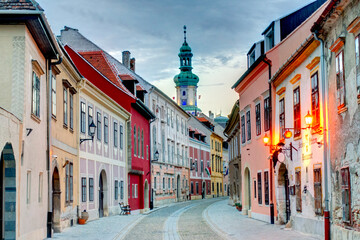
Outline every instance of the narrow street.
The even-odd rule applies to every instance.
[[[284,230],[282,226],[274,225],[248,218],[232,207],[227,204],[228,198],[216,198],[178,203],[167,206],[146,214],[142,214],[126,216],[113,216],[90,222],[85,225],[80,225],[70,228],[59,234],[55,234],[54,239],[89,239],[93,240],[98,239],[104,240],[137,239],[162,239],[166,240],[171,239],[182,239],[186,240],[191,239],[205,239],[209,240],[222,239],[239,239],[252,240],[263,239],[261,240],[280,239],[288,240],[292,239],[311,240],[321,239],[314,236],[307,235],[291,230]]]

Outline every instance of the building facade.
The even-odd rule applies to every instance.
[[[54,232],[60,232],[65,228],[76,224],[78,216],[79,192],[79,119],[79,100],[78,85],[83,78],[71,61],[65,50],[61,47],[62,63],[52,66],[51,83],[51,114],[51,173],[52,185],[50,191],[51,193],[53,226]]]
[[[313,26],[312,30],[317,36],[325,42],[322,46],[324,51],[324,66],[326,70],[323,79],[328,86],[326,94],[326,104],[328,119],[324,130],[329,132],[328,137],[322,140],[327,145],[330,150],[327,156],[328,166],[328,196],[330,200],[330,204],[329,208],[332,219],[330,228],[332,239],[360,239],[359,197],[360,191],[358,180],[358,175],[360,151],[359,139],[360,137],[360,106],[359,108],[360,100],[360,53],[360,2],[357,0],[353,1],[329,1],[327,7],[322,13]]]
[[[210,137],[212,132],[204,125],[193,116],[189,120],[189,149],[190,167],[190,192],[191,200],[201,199],[208,198],[212,197],[211,192],[211,171],[212,173],[210,158]]]
[[[324,147],[322,143],[324,136],[324,127],[322,94],[324,86],[320,79],[322,73],[320,63],[320,44],[309,31],[308,37],[301,45],[273,76],[271,80],[276,92],[275,99],[274,140],[279,143],[275,150],[277,158],[274,162],[275,168],[275,188],[276,206],[278,215],[277,223],[284,224],[291,220],[292,228],[298,231],[324,236],[324,218],[323,213],[325,192],[323,187],[325,182],[324,171]],[[306,124],[307,115],[312,115],[312,124]]]
[[[155,154],[157,151],[159,158],[155,161],[153,160],[151,164],[152,186],[152,197],[154,206],[158,206],[188,199],[189,191],[189,159],[188,161],[189,143],[187,122],[189,115],[172,100],[159,89],[154,86],[149,90],[149,97],[152,111],[156,114],[156,118],[151,124],[151,159],[155,159]]]

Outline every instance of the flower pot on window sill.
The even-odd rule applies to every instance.
[[[84,225],[86,222],[86,220],[82,218],[80,218],[79,217],[78,222],[80,225]]]

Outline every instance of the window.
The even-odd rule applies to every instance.
[[[101,134],[102,130],[101,132],[102,128],[101,117],[101,113],[99,112],[97,112],[97,129],[96,127],[97,131],[97,139],[100,140],[101,140],[101,136],[102,132]]]
[[[156,177],[154,177],[154,189],[158,188],[157,187]]]
[[[120,181],[120,199],[123,199],[124,197],[124,181]]]
[[[136,129],[137,129],[135,124],[134,129],[134,138],[133,136],[134,144],[134,155],[135,157],[137,152],[137,148],[136,141],[137,143],[136,133]]]
[[[114,195],[116,201],[118,198],[118,180],[115,180],[115,187],[114,192],[115,190]]]
[[[33,72],[32,90],[32,114],[39,118],[40,116],[40,80],[38,76],[37,76],[35,72]]]
[[[265,205],[269,205],[269,175],[268,171],[265,171],[264,174],[264,190],[265,194],[264,195],[264,199]]]
[[[250,116],[250,112],[249,110],[246,114],[246,119],[247,127],[246,125],[247,129],[247,139],[248,141],[251,140],[251,127]]]
[[[321,172],[321,168],[314,168],[314,201],[315,207],[314,205],[316,215],[322,215],[322,195]]]
[[[261,204],[262,204],[262,190],[261,173],[260,171],[257,175],[258,183],[258,203]]]
[[[266,131],[270,130],[270,99],[268,96],[265,100],[264,98],[264,131]]]
[[[135,184],[135,198],[138,198],[138,184]]]
[[[65,168],[66,175],[65,184],[66,182],[65,187],[66,187],[65,190],[66,203],[68,203],[68,204],[73,201],[73,163],[70,162],[70,163],[66,165],[66,170]]]
[[[253,183],[254,189],[254,198],[256,198],[256,191],[257,185],[256,184],[256,180],[254,180],[254,185]]]
[[[311,85],[312,89],[311,96],[311,112],[312,110],[311,114],[313,117],[313,126],[318,126],[320,123],[320,114],[319,101],[319,97],[318,78],[318,74],[317,72],[311,76]]]
[[[132,184],[132,198],[135,198],[135,186],[136,185]]]
[[[265,44],[266,48],[265,52],[266,52],[274,47],[275,44],[274,39],[274,29],[272,28],[266,33],[265,38]]]
[[[283,139],[284,138],[285,128],[285,100],[283,97],[279,102],[279,117],[280,133],[280,139]]]
[[[39,203],[42,202],[43,190],[43,174],[41,171],[39,174],[39,180],[38,195],[38,201]]]
[[[300,136],[301,132],[301,126],[300,101],[300,87],[296,87],[293,92],[294,102],[294,136],[296,137]]]
[[[141,149],[140,140],[140,136],[141,138],[140,133],[140,128],[138,127],[137,142],[137,156],[140,157],[140,147]]]
[[[192,181],[191,184],[191,194],[194,194],[194,185]]]
[[[70,120],[69,125],[70,123],[70,129],[73,129],[74,127],[73,112],[73,95],[74,94],[70,93],[69,98],[69,102],[70,106],[68,107],[70,107],[69,116]]]
[[[68,124],[68,106],[67,108],[68,102],[68,92],[66,87],[64,87],[63,90],[63,117],[64,125],[67,126]]]
[[[107,144],[109,140],[108,137],[109,132],[108,123],[108,117],[104,116],[104,142]]]
[[[259,103],[255,106],[256,122],[256,134],[258,137],[261,133],[261,116],[260,107],[260,103]]]
[[[56,116],[56,79],[54,75],[52,75],[52,114],[55,118]]]
[[[85,177],[82,177],[81,180],[81,185],[82,183],[81,187],[82,191],[81,190],[82,196],[82,202],[86,202],[86,195],[87,191],[86,186],[86,182],[87,182]]]
[[[174,115],[173,117],[174,113],[171,109],[171,126],[173,129],[174,125]]]
[[[201,173],[205,172],[204,171],[204,164],[202,159],[201,161]]]
[[[144,157],[144,133],[142,129],[141,134],[141,155],[143,159]]]
[[[26,203],[28,204],[30,203],[31,191],[31,171],[27,171],[27,181],[26,196]]]
[[[336,77],[337,95],[337,99],[338,109],[339,109],[345,106],[345,79],[344,62],[344,53],[345,52],[341,51],[340,52],[336,57]]]
[[[90,135],[90,127],[89,127],[90,125],[93,121],[93,108],[90,106],[88,106],[88,135]]]
[[[170,111],[168,107],[167,109],[167,124],[169,127],[170,123]]]
[[[86,131],[86,118],[85,120],[86,112],[86,106],[84,102],[81,102],[81,107],[80,122],[80,127],[81,133],[85,133]]]
[[[212,182],[212,190],[214,193],[214,182]]]
[[[356,75],[357,89],[357,93],[359,97],[360,93],[360,35],[358,35],[355,39],[355,48],[356,64]]]
[[[196,193],[198,196],[199,192],[199,185],[197,181],[196,183]]]
[[[341,169],[341,176],[342,182],[341,180],[342,198],[342,217],[344,222],[349,223],[351,222],[351,191],[350,176],[349,167],[346,167]]]
[[[198,172],[198,167],[197,160],[195,160],[195,171]]]
[[[120,149],[123,149],[123,125],[120,125]]]
[[[156,128],[157,127],[153,126],[153,154],[155,154],[155,153],[157,149],[156,150],[157,140],[157,133]],[[153,155],[153,158],[155,158],[155,155]]]
[[[114,147],[117,147],[118,145],[118,125],[115,121],[114,123]]]
[[[163,190],[165,190],[165,178],[163,178]]]
[[[245,143],[246,142],[245,131],[245,116],[241,116],[241,133],[242,143]]]
[[[179,131],[179,119],[177,114],[176,116],[176,129],[178,133]]]
[[[172,188],[171,187],[170,183],[171,179],[169,177],[168,180],[168,189]]]
[[[94,201],[94,183],[93,178],[89,178],[89,201]]]
[[[297,168],[295,171],[295,186],[296,204],[296,210],[299,212],[303,211],[302,210],[301,193],[301,172],[300,168]]]

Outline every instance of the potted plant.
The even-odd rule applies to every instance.
[[[235,205],[238,211],[242,211],[242,204],[240,203],[235,203]]]
[[[78,223],[81,225],[85,224],[89,217],[88,211],[87,213],[85,209],[82,213],[81,211],[81,216],[78,220]]]

